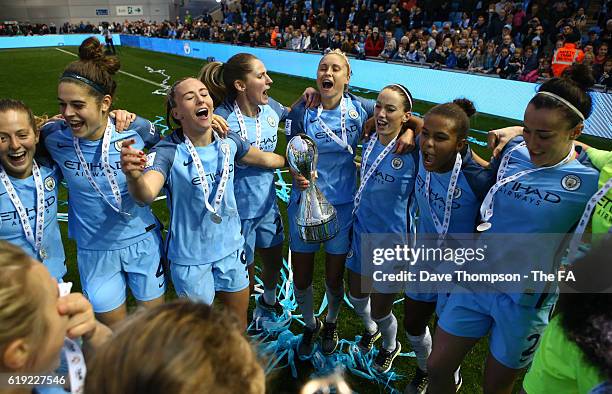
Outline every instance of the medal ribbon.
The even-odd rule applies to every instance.
[[[32,171],[36,189],[36,228],[34,233],[30,224],[26,209],[23,204],[2,165],[0,165],[0,178],[8,194],[10,199],[19,215],[20,221],[27,240],[32,246],[37,254],[44,260],[43,256],[40,256],[42,245],[44,226],[44,206],[45,196],[42,178],[39,168],[35,160],[33,160],[32,167]]]
[[[451,174],[446,196],[443,221],[441,224],[436,214],[432,209],[430,201],[430,188],[431,172],[426,171],[426,178],[425,183],[426,197],[428,208],[436,229],[437,233],[443,236],[447,234],[450,223],[450,217],[451,219],[453,198],[455,189],[459,176],[462,164],[461,154],[457,153],[455,162]]]
[[[84,393],[85,378],[87,370],[84,356],[80,347],[75,341],[69,338],[65,338],[63,348],[68,366],[68,371],[70,379],[71,394],[80,394]],[[72,286],[71,282],[58,283],[59,295],[61,297],[67,296],[70,292]]]
[[[361,180],[359,188],[355,196],[354,202],[353,215],[360,204],[361,196],[367,182],[383,160],[395,146],[397,141],[397,136],[390,142],[376,158],[370,167],[366,170],[367,161],[376,143],[377,137],[376,133],[372,135],[362,159],[361,170]]]
[[[344,149],[346,149],[352,156],[353,152],[352,147],[348,144],[348,140],[346,128],[346,122],[347,108],[346,99],[347,98],[343,97],[340,102],[341,114],[341,127],[342,139],[339,138],[322,119],[321,116],[323,109],[322,103],[319,106],[317,112],[317,120],[319,125],[329,138],[330,138]]]
[[[77,137],[73,137],[73,144],[79,162],[88,181],[92,187],[116,213],[126,214],[128,213],[122,212],[122,198],[120,188],[109,162],[109,154],[110,142],[114,128],[114,126],[109,118],[102,141],[102,153],[101,157],[103,170],[112,192],[116,205],[113,204],[102,191],[99,186],[95,181],[93,177],[90,169],[86,162]]]
[[[612,178],[610,178],[589,200],[584,210],[578,225],[575,231],[575,235],[573,236],[570,244],[568,257],[568,261],[571,261],[575,255],[579,242],[581,238],[580,236],[584,233],[592,213],[598,203],[612,188]]]
[[[235,101],[234,104],[234,111],[236,115],[239,125],[240,130],[240,134],[243,139],[248,142],[249,140],[248,134],[248,130],[244,122],[244,118],[238,105]],[[256,118],[256,134],[255,147],[260,149],[261,138],[262,130],[261,132],[260,113],[262,111],[258,111]]]
[[[223,162],[223,169],[221,179],[218,185],[214,200],[214,208],[209,202],[210,191],[203,165],[199,156],[194,146],[186,134],[185,137],[185,144],[194,164],[198,175],[200,179],[200,185],[204,196],[205,206],[208,211],[214,214],[217,214],[223,198],[229,175],[230,147],[226,142],[220,142],[224,157]]]
[[[568,155],[561,161],[554,165],[529,169],[521,171],[513,175],[506,178],[503,177],[507,169],[511,155],[516,150],[526,146],[525,142],[521,142],[505,154],[499,169],[498,170],[497,182],[491,188],[486,195],[480,208],[480,214],[484,222],[488,222],[493,215],[493,207],[494,195],[501,187],[526,175],[547,169],[553,169],[561,166],[572,160],[575,154],[574,146],[573,144]]]

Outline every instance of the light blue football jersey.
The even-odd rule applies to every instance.
[[[597,191],[598,171],[589,166],[588,158],[583,151],[576,159],[555,168],[541,170],[524,176],[501,187],[494,196],[494,214],[489,220],[491,227],[486,233],[519,234],[508,238],[506,251],[499,247],[494,251],[489,251],[487,257],[495,254],[498,264],[503,264],[508,258],[503,259],[505,254],[517,256],[517,250],[526,253],[525,260],[534,259],[543,267],[556,266],[558,258],[562,254],[563,237],[545,238],[546,242],[539,241],[538,237],[520,236],[520,234],[562,234],[571,233],[578,222],[589,198]],[[508,177],[521,171],[534,168],[526,146],[511,152],[511,157],[504,177]],[[507,293],[514,301],[523,305],[541,305],[547,296],[540,290],[531,293]],[[522,135],[509,142],[499,158],[523,140]],[[497,173],[501,160],[496,160],[491,163]],[[556,285],[545,291],[554,293]],[[536,282],[536,285],[545,287],[546,283]],[[526,264],[516,260],[515,264]]]
[[[136,149],[148,148],[160,140],[154,126],[140,117],[131,127],[132,129],[121,132],[112,131],[109,153],[109,162],[121,192],[122,200],[122,210],[131,216],[121,215],[111,208],[91,185],[87,179],[75,152],[72,134],[69,126],[63,121],[50,122],[43,127],[41,134],[48,152],[60,168],[69,190],[69,236],[75,239],[79,248],[94,250],[113,250],[123,248],[139,241],[147,236],[147,232],[156,228],[158,224],[149,207],[139,206],[129,195],[125,176],[121,170],[120,161],[121,141],[134,138],[137,142],[132,146]],[[92,141],[85,139],[79,139],[80,146],[93,178],[109,201],[115,204],[112,190],[104,172],[101,158],[102,140]]]
[[[597,190],[598,171],[583,163],[589,163],[583,152],[577,160],[573,160],[557,168],[538,171],[524,176],[500,188],[494,196],[494,215],[489,221],[492,225],[490,232],[501,233],[569,233],[578,222],[588,200]],[[521,171],[534,168],[526,146],[513,151],[504,177],[508,177]],[[503,154],[524,140],[521,136],[509,142],[504,150]],[[492,167],[497,171],[501,160],[497,160],[492,163]]]
[[[200,178],[187,148],[182,130],[179,129],[158,143],[149,154],[150,165],[146,171],[155,170],[164,175],[168,209],[170,213],[170,223],[166,240],[167,256],[170,261],[177,261],[184,265],[198,265],[211,263],[222,259],[242,247],[244,240],[241,234],[241,224],[234,193],[235,160],[240,160],[249,150],[250,144],[239,137],[236,133],[230,132],[227,139],[214,141],[209,145],[195,148],[202,162],[210,192],[209,201],[213,201],[223,170],[224,156],[221,149],[221,142],[229,144],[230,151],[229,177],[219,211],[222,220],[219,224],[212,222],[210,213],[206,208]]]
[[[260,217],[270,211],[275,203],[276,195],[274,184],[274,170],[257,167],[242,165],[236,162],[234,180],[234,190],[239,214],[241,219],[250,219]],[[271,98],[269,98],[269,103],[265,105],[260,105],[258,117],[260,121],[261,133],[259,149],[266,152],[275,152],[278,138],[277,131],[280,122],[285,121],[288,112],[286,108]],[[215,109],[215,113],[227,119],[230,129],[242,137],[240,126],[234,108],[234,102],[226,101]],[[254,146],[256,145],[256,119],[242,114],[247,132],[247,142]]]
[[[44,227],[42,245],[48,256],[43,262],[53,277],[60,279],[66,274],[65,256],[57,217],[58,201],[58,190],[61,179],[61,174],[59,169],[56,165],[47,163],[43,160],[37,159],[42,178],[45,195]],[[34,259],[38,259],[37,253],[26,237],[17,211],[4,187],[0,182],[0,238],[20,247]],[[8,176],[27,213],[32,230],[36,232],[36,188],[33,176],[23,179],[17,179]]]
[[[454,192],[448,233],[470,233],[474,232],[479,214],[479,210],[482,200],[494,181],[492,172],[484,169],[474,162],[469,146],[462,156],[462,165]],[[443,223],[447,192],[451,176],[452,170],[444,173],[431,172],[431,177],[429,191],[429,207],[427,201],[427,191],[425,187],[427,170],[423,167],[422,157],[420,157],[418,173],[415,185],[416,191],[416,199],[419,211],[419,217],[417,229],[417,233],[428,234],[437,234],[437,230],[431,215],[435,214],[441,224]]]
[[[318,149],[317,173],[318,173],[317,185],[330,203],[336,205],[352,202],[356,191],[356,169],[353,161],[354,155],[350,154],[347,149],[340,146],[326,134],[317,121],[317,108],[307,109],[302,101],[292,109],[286,122],[286,133],[288,140],[300,133],[304,133],[314,140]],[[366,121],[374,113],[374,101],[361,99],[347,92],[344,97],[348,99],[346,121],[347,142],[355,152],[362,133],[363,127]],[[342,140],[341,121],[341,109],[339,104],[335,109],[322,111],[321,118],[338,137]],[[291,193],[291,201],[297,200],[299,193]]]
[[[376,170],[371,175],[363,189],[361,196],[360,203],[355,211],[355,217],[354,228],[356,233],[383,233],[408,234],[409,225],[408,221],[409,213],[408,209],[414,195],[417,153],[412,153],[401,155],[390,152],[380,163]],[[380,153],[384,150],[385,146],[377,140],[367,159],[365,170],[369,169]]]

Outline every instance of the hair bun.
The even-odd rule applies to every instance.
[[[476,112],[476,109],[472,101],[466,98],[458,98],[454,100],[453,99],[453,103],[460,107],[467,115],[469,117],[473,116]]]
[[[581,89],[585,91],[592,87],[595,83],[595,79],[593,75],[590,67],[584,64],[574,64],[563,71],[562,78],[563,78],[571,81],[578,85]]]
[[[118,58],[114,56],[106,56],[104,47],[96,37],[89,37],[80,44],[79,49],[79,58],[83,61],[91,61],[96,63],[101,67],[105,69],[109,74],[113,75],[117,73],[120,68],[120,63]]]

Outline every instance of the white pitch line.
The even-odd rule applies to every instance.
[[[163,88],[167,88],[167,86],[166,86],[133,74],[123,71],[120,70],[119,73],[123,74],[142,81],[153,85],[157,87]],[[79,56],[73,53],[59,48],[54,48],[57,50],[64,53],[71,55],[75,57]]]

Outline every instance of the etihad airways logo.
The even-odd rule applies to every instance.
[[[206,173],[206,178],[209,184],[213,184],[217,182],[221,179],[222,173],[222,169],[220,169],[215,173]],[[191,184],[195,186],[199,186],[201,184],[201,180],[199,176],[198,176],[191,178]],[[233,173],[234,169],[234,164],[230,162],[229,169],[229,174]]]
[[[5,221],[19,221],[19,215],[17,210],[12,210],[10,211],[0,212],[0,221],[4,222]],[[30,221],[31,220],[35,220],[36,216],[36,206],[26,207],[26,213]],[[56,202],[55,196],[50,196],[45,199],[44,206],[47,212]]]
[[[521,201],[538,206],[544,203],[559,204],[562,200],[560,195],[552,191],[538,188],[528,184],[522,183],[519,181],[513,181],[504,186],[500,191],[504,193],[508,196],[520,201]]]

